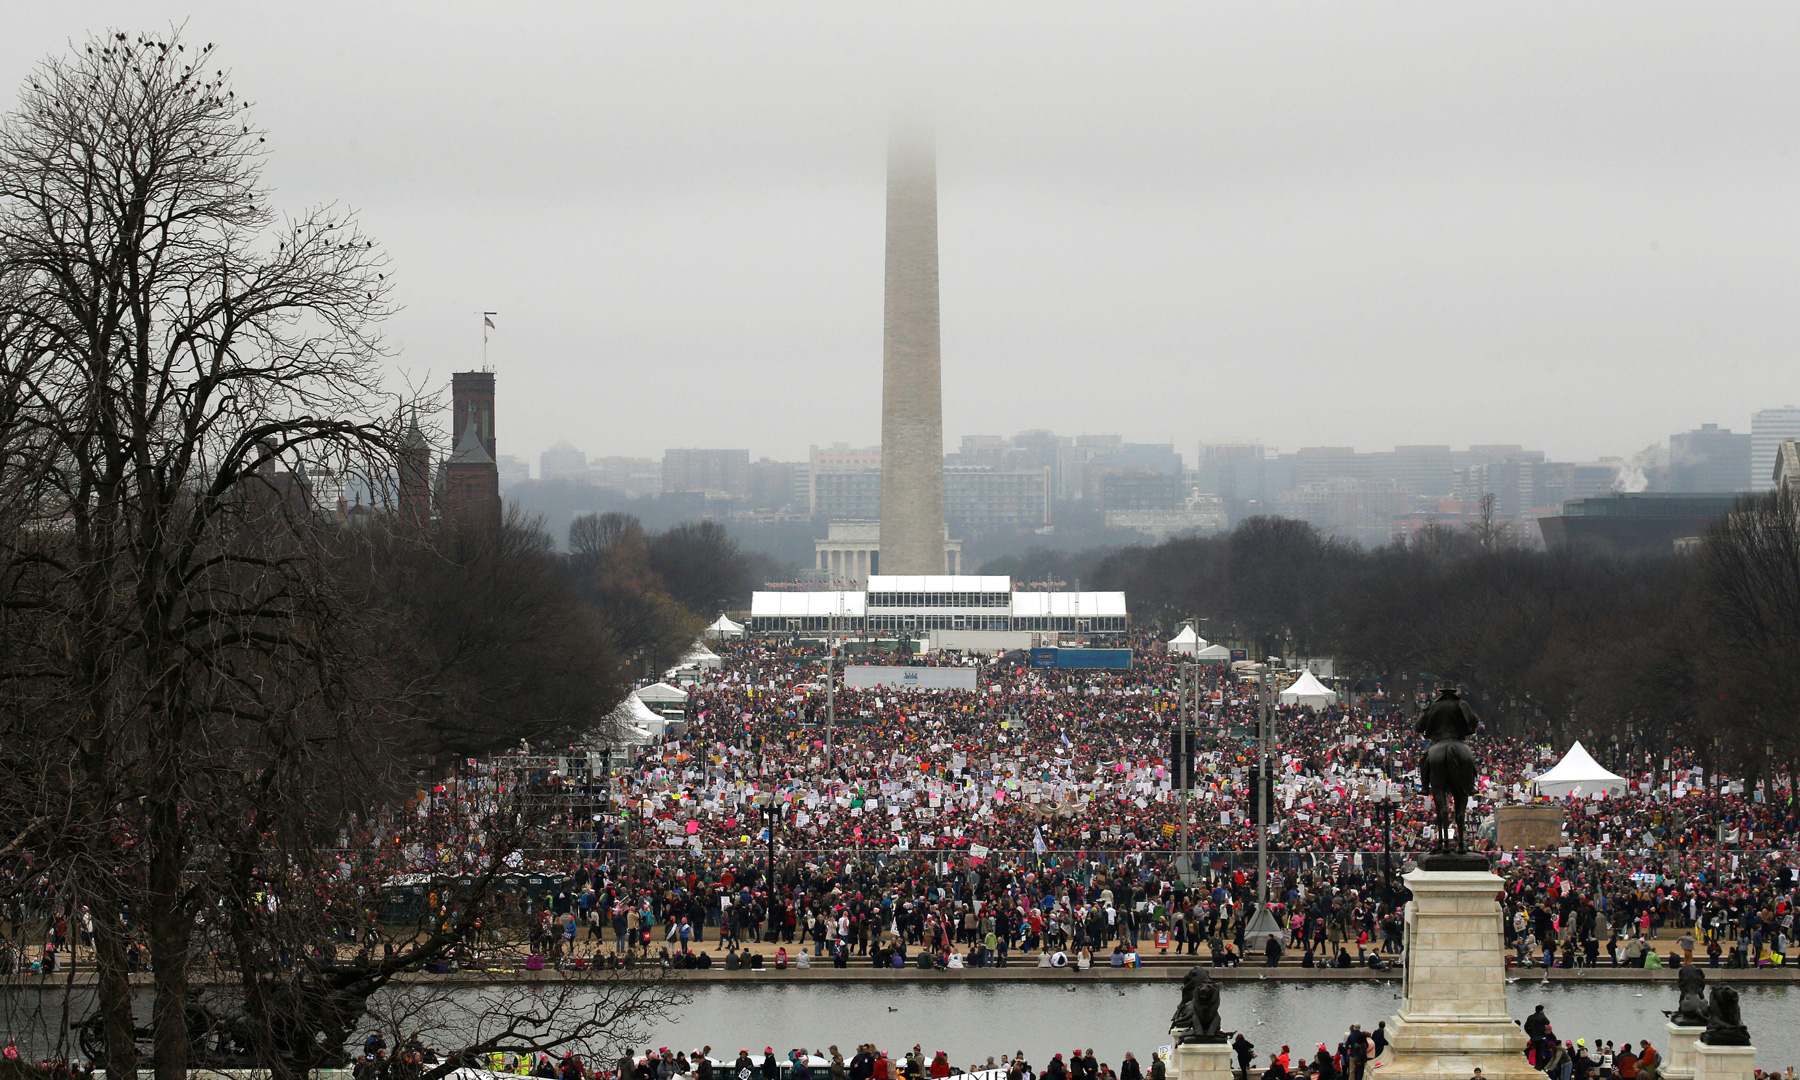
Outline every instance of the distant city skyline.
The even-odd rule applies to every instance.
[[[1399,446],[1446,445],[1457,451],[1480,445],[1515,445],[1544,452],[1549,460],[1589,462],[1612,459],[1628,463],[1651,446],[1668,451],[1671,438],[1709,425],[1749,437],[1759,416],[1769,427],[1777,443],[1780,437],[1800,437],[1800,406],[1765,406],[1754,409],[1749,417],[1736,423],[1706,418],[1660,435],[1647,434],[1635,444],[1583,457],[1559,453],[1551,447],[1519,439],[1443,441],[1411,440],[1390,443],[1372,442],[1311,442],[1288,445],[1252,438],[1175,440],[1155,438],[1134,431],[1066,430],[1055,433],[1068,436],[1118,437],[1129,443],[1170,444],[1189,470],[1197,467],[1196,459],[1202,446],[1259,446],[1269,453],[1291,454],[1306,449],[1347,447],[1358,454],[1391,452]],[[601,459],[661,461],[665,453],[674,450],[729,449],[746,451],[748,461],[804,462],[810,451],[832,446],[879,450],[878,430],[865,439],[808,439],[801,431],[784,434],[803,449],[791,457],[754,446],[731,446],[674,440],[665,445],[604,453],[590,451],[587,444],[572,436],[558,438],[543,451],[530,455],[522,449],[509,456],[530,466],[530,479],[544,479],[539,460],[545,452],[579,451],[589,461]],[[946,425],[945,457],[956,456],[967,440],[981,438],[1007,439],[1024,432],[1051,429],[1044,425],[1028,425],[1004,430],[954,432]],[[1754,466],[1773,465],[1773,441],[1759,446]],[[1759,490],[1771,486],[1760,469],[1753,473]]]
[[[89,31],[159,29],[179,18],[190,40],[212,42],[267,135],[265,173],[278,214],[328,202],[351,207],[388,256],[397,312],[385,328],[396,387],[439,385],[482,364],[482,311],[498,312],[485,357],[499,378],[505,452],[530,459],[565,438],[593,455],[632,456],[680,445],[733,446],[796,461],[810,442],[873,443],[879,428],[885,142],[897,110],[927,114],[938,135],[944,429],[949,432],[1098,431],[1191,447],[1203,440],[1283,446],[1526,443],[1568,461],[1624,453],[1708,421],[1744,431],[1754,411],[1800,401],[1794,346],[1800,335],[1800,127],[1800,23],[1786,4],[1743,2],[1725,18],[1703,5],[1314,6],[769,4],[727,12],[680,5],[546,3],[496,20],[489,6],[450,0],[424,8],[318,0],[300,20],[221,0],[84,0],[18,8],[0,45],[0,89],[21,86],[35,65]]]
[[[1498,522],[1527,541],[1604,533],[1613,544],[1665,544],[1744,492],[1766,490],[1773,484],[1771,451],[1800,433],[1800,409],[1760,409],[1747,433],[1705,422],[1632,453],[1571,462],[1521,444],[1412,444],[1371,452],[1347,446],[1308,446],[1286,451],[1256,443],[1199,444],[1191,458],[1169,443],[1132,442],[1114,434],[1063,434],[1040,428],[1007,435],[963,435],[957,450],[941,457],[943,553],[947,566],[961,563],[963,540],[977,537],[977,549],[1031,542],[1029,536],[1071,535],[1098,544],[1220,532],[1249,516],[1272,515],[1306,521],[1328,534],[1375,547],[1428,527]],[[812,445],[804,462],[755,458],[744,448],[668,448],[661,457],[589,457],[565,441],[540,456],[539,477],[566,483],[518,491],[525,504],[572,515],[577,504],[624,500],[657,518],[712,518],[789,529],[781,543],[794,543],[796,526],[815,543],[813,572],[838,580],[860,580],[875,570],[881,521],[892,509],[888,456],[881,446]],[[498,469],[510,486],[530,477],[528,463],[503,454]],[[1567,515],[1608,519],[1552,528],[1538,523]],[[1609,496],[1627,494],[1637,508],[1622,519]],[[1650,519],[1637,516],[1649,506],[1681,512]]]

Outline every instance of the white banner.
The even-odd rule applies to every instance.
[[[844,685],[849,688],[893,687],[923,689],[950,689],[975,690],[977,686],[977,669],[970,667],[905,667],[854,665],[844,668]]]

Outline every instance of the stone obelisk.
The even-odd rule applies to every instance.
[[[942,410],[935,154],[932,138],[919,132],[897,129],[890,138],[887,185],[883,370],[881,512],[879,547],[880,573],[892,575],[940,575],[945,573]]]

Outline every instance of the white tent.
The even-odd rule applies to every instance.
[[[713,669],[718,669],[722,667],[722,659],[705,645],[697,640],[687,653],[680,660],[678,666],[683,667],[689,666]]]
[[[1192,655],[1194,660],[1203,663],[1224,663],[1230,660],[1231,650],[1224,646],[1215,644],[1208,644],[1198,649]]]
[[[1309,671],[1303,671],[1298,679],[1288,687],[1280,691],[1278,696],[1281,704],[1301,705],[1321,708],[1336,702],[1338,695],[1325,686]]]
[[[733,622],[723,614],[718,619],[706,628],[705,636],[712,639],[734,639],[742,637],[745,631],[744,626]]]
[[[1191,656],[1210,645],[1206,640],[1200,637],[1191,625],[1185,625],[1179,633],[1167,643],[1168,652],[1182,654]]]
[[[1579,789],[1581,794],[1588,795],[1598,792],[1617,795],[1628,788],[1628,781],[1599,765],[1577,740],[1557,764],[1531,780],[1533,788],[1538,794],[1554,797],[1561,797]]]
[[[659,705],[672,705],[684,703],[688,696],[686,692],[666,682],[660,682],[638,689],[634,693],[637,698],[653,707]]]
[[[604,730],[612,734],[612,739],[604,738],[589,741],[604,743],[611,741],[629,745],[646,745],[655,739],[661,737],[666,729],[667,721],[648,707],[634,694],[629,694],[608,716]]]

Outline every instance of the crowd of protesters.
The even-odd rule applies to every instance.
[[[754,640],[717,644],[723,666],[695,673],[680,721],[609,774],[579,775],[580,754],[545,761],[524,777],[501,762],[471,768],[425,795],[392,846],[399,870],[450,873],[483,858],[472,809],[507,784],[532,786],[562,813],[555,846],[518,855],[517,867],[540,882],[516,896],[535,954],[559,962],[661,962],[680,967],[859,965],[947,968],[1029,962],[1076,968],[1135,966],[1148,957],[1184,953],[1212,963],[1384,967],[1400,952],[1398,866],[1432,841],[1428,799],[1405,797],[1386,820],[1370,796],[1383,785],[1417,791],[1416,703],[1366,694],[1354,706],[1276,707],[1269,902],[1287,943],[1246,950],[1244,929],[1258,902],[1251,806],[1259,686],[1224,666],[1201,669],[1196,683],[1157,642],[1140,635],[1129,671],[1055,671],[1000,657],[935,656],[932,662],[976,666],[976,691],[835,688],[828,731],[824,658],[817,646]],[[1702,962],[1732,965],[1785,963],[1792,934],[1797,832],[1791,798],[1709,777],[1679,752],[1660,761],[1628,754],[1612,762],[1632,785],[1623,795],[1566,798],[1567,846],[1551,852],[1497,851],[1490,834],[1477,842],[1506,881],[1508,944],[1519,964],[1656,966],[1686,931]],[[1472,817],[1530,796],[1529,780],[1564,748],[1483,734],[1475,739],[1483,773]],[[1199,731],[1192,795],[1183,799],[1168,732],[1198,702]],[[1184,809],[1191,864],[1176,864]]]
[[[1410,726],[1419,704],[1369,693],[1352,704],[1277,708],[1267,904],[1283,934],[1249,945],[1259,895],[1249,791],[1257,769],[1258,684],[1221,665],[1191,674],[1147,636],[1138,637],[1129,671],[1054,671],[1000,657],[932,657],[977,668],[974,692],[834,688],[829,730],[823,657],[815,646],[758,641],[717,644],[723,666],[697,672],[678,722],[610,768],[585,772],[586,750],[469,763],[392,819],[367,822],[343,839],[345,858],[426,883],[428,914],[448,902],[446,881],[483,864],[494,808],[505,791],[531,790],[549,810],[545,844],[507,858],[522,884],[508,885],[530,966],[655,964],[726,971],[816,966],[947,969],[1027,964],[1075,971],[1134,967],[1159,956],[1188,962],[1385,969],[1401,961],[1403,889],[1394,870],[1433,841],[1427,800],[1417,796],[1419,743]],[[1501,877],[1509,963],[1534,966],[1778,965],[1789,962],[1800,855],[1793,797],[1710,776],[1681,751],[1657,760],[1629,752],[1608,762],[1630,782],[1624,794],[1562,799],[1567,839],[1558,851],[1500,851],[1490,833],[1475,839]],[[1084,1054],[1057,1055],[1038,1068],[1017,1054],[964,1070],[916,1052],[894,1059],[866,1045],[846,1059],[833,1048],[775,1062],[786,1080],[917,1080],[967,1071],[1007,1080],[1163,1080],[1163,1060],[1128,1056],[1115,1069]],[[1557,1080],[1655,1080],[1654,1051],[1643,1045],[1560,1040],[1527,1022],[1532,1062]],[[1360,1080],[1384,1037],[1380,1026],[1309,1055],[1235,1045],[1244,1079]],[[1475,742],[1483,773],[1471,818],[1531,797],[1529,780],[1567,748],[1482,733]],[[751,1063],[661,1052],[638,1060],[626,1080],[768,1080],[772,1049]],[[0,957],[50,970],[92,927],[85,910],[71,918],[26,893],[12,919],[35,918],[49,929],[43,957]],[[626,1071],[523,1056],[486,1063],[496,1072],[575,1078]],[[1191,793],[1184,798],[1169,732],[1183,714],[1199,719]],[[419,1053],[360,1061],[361,1080],[404,1080]],[[1409,793],[1385,818],[1371,795],[1394,784]],[[473,963],[502,936],[472,937],[457,962]]]

